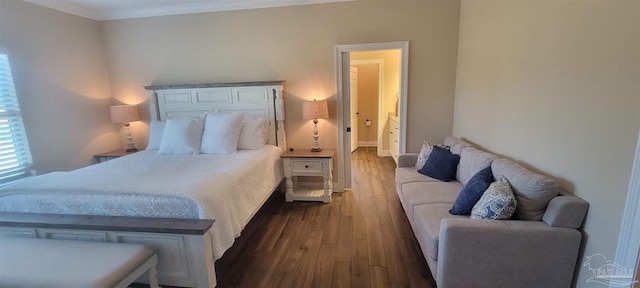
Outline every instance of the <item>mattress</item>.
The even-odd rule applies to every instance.
[[[149,217],[199,219],[216,219],[211,231],[214,259],[220,258],[231,245],[251,218],[278,185],[283,177],[282,165],[279,157],[282,152],[277,146],[266,145],[262,150],[240,150],[233,154],[160,155],[154,150],[143,151],[69,172],[55,172],[22,180],[0,188],[0,211],[11,212],[69,214]]]

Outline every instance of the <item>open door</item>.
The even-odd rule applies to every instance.
[[[350,115],[351,123],[350,121],[351,133],[350,137],[351,141],[351,152],[355,151],[358,147],[358,111],[358,71],[357,67],[350,66]]]

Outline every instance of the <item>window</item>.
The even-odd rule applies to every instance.
[[[0,50],[0,183],[3,183],[31,175],[32,160],[26,134],[23,123],[9,62],[8,55]]]

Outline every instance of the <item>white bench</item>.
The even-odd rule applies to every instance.
[[[145,246],[134,244],[112,243],[61,240],[17,238],[5,237],[0,239],[0,287],[126,287],[147,272],[151,288],[158,288],[156,269],[157,259],[155,251]]]
[[[26,213],[0,212],[0,237],[14,237],[63,240],[73,240],[116,243],[139,244],[155,248],[158,260],[157,271],[159,284],[165,286],[192,287],[217,287],[210,229],[215,221],[210,219],[180,219],[115,216],[75,215]],[[140,281],[145,284],[144,279]]]

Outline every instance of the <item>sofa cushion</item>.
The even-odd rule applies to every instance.
[[[508,181],[504,176],[501,179],[492,183],[472,209],[470,218],[475,219],[487,219],[496,220],[509,219],[515,212],[517,203],[514,194]]]
[[[415,225],[414,226],[414,232],[423,252],[425,257],[429,257],[434,260],[438,260],[438,249],[440,232],[441,220],[447,218],[469,218],[466,216],[452,215],[448,213],[450,206],[447,204],[428,204],[415,207],[414,216]]]
[[[474,206],[482,196],[489,186],[494,181],[490,166],[485,167],[487,168],[481,170],[472,177],[464,186],[461,191],[449,212],[453,215],[469,215]]]
[[[559,188],[555,181],[545,176],[534,173],[510,160],[502,159],[495,159],[492,164],[492,170],[495,178],[500,179],[504,176],[510,183],[517,200],[517,207],[513,218],[524,220],[541,220],[548,204],[558,193]]]
[[[449,151],[440,147],[434,146],[432,151],[424,166],[417,172],[428,176],[445,182],[449,182],[455,178],[457,167],[460,160],[460,156],[453,154]]]
[[[462,150],[465,148],[474,146],[469,143],[452,136],[448,136],[450,137],[445,138],[444,145],[449,146],[452,153],[458,155],[460,155]]]
[[[458,181],[465,185],[466,185],[469,180],[481,170],[487,167],[491,166],[492,162],[499,157],[493,154],[485,152],[473,147],[470,147],[463,149],[460,155],[460,163],[459,163],[456,177]]]
[[[413,213],[414,207],[419,205],[441,203],[446,204],[449,209],[463,186],[458,182],[430,182],[429,183],[419,182],[408,183],[404,184],[401,191],[399,191],[399,196],[407,217],[413,226]]]
[[[394,171],[396,172],[395,177],[397,190],[401,190],[404,184],[408,183],[417,182],[440,182],[440,180],[421,174],[414,169],[414,167],[399,167]]]

